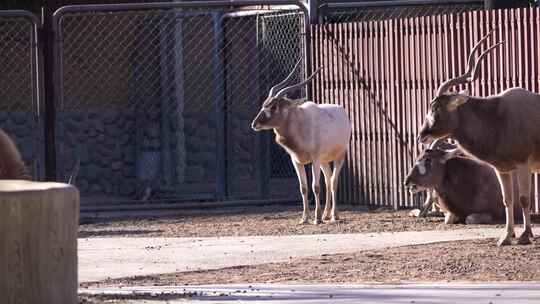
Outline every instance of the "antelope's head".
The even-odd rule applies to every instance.
[[[429,188],[434,188],[438,185],[442,184],[446,171],[446,162],[460,154],[459,149],[455,146],[445,142],[439,139],[432,142],[430,146],[422,152],[409,172],[405,180],[405,186],[409,191],[412,194],[425,190]]]
[[[504,42],[500,42],[487,48],[475,61],[474,53],[485,40],[490,36],[492,32],[490,32],[478,41],[471,51],[468,58],[468,68],[466,72],[460,76],[448,80],[441,84],[434,99],[430,103],[429,110],[425,118],[424,124],[421,128],[418,139],[418,143],[426,144],[436,139],[443,138],[452,134],[460,124],[457,111],[462,105],[466,104],[470,97],[467,91],[455,92],[450,92],[450,88],[460,84],[470,83],[478,78],[479,67],[479,62],[492,50]]]
[[[295,100],[288,99],[285,95],[289,92],[300,87],[304,86],[310,82],[315,75],[319,72],[321,68],[314,72],[312,75],[302,82],[291,86],[285,86],[286,83],[292,79],[300,65],[301,61],[299,61],[296,65],[291,73],[282,81],[270,89],[269,94],[258,113],[251,124],[252,129],[256,131],[266,130],[280,127],[281,124],[285,122],[288,116],[290,108],[297,105],[302,102]]]

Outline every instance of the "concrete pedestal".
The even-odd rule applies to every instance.
[[[37,182],[14,180],[0,180],[0,302],[9,304],[16,303],[47,303],[56,304],[67,303],[72,304],[77,302],[77,238],[79,211],[79,191],[74,187],[66,184]]]

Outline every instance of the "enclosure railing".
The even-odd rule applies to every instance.
[[[323,72],[316,78],[310,91],[297,95],[311,97],[317,102],[339,103],[347,108],[354,127],[347,164],[343,176],[341,199],[349,203],[401,207],[418,205],[422,196],[409,196],[401,183],[420,150],[415,140],[433,92],[444,79],[461,73],[471,45],[491,29],[496,29],[491,41],[506,40],[503,47],[488,55],[483,64],[480,79],[471,86],[472,94],[486,96],[516,85],[540,92],[539,54],[536,50],[540,34],[539,8],[484,11],[480,1],[455,1],[445,6],[408,6],[404,9],[365,7],[328,2],[322,9],[320,24],[309,25],[307,8],[302,2],[276,0],[272,1],[227,1],[67,6],[54,14],[55,62],[54,138],[48,138],[56,147],[58,180],[64,180],[78,160],[81,168],[77,183],[83,197],[92,203],[131,202],[176,202],[184,200],[295,200],[299,199],[297,181],[288,156],[273,142],[270,134],[256,134],[249,129],[249,124],[272,85],[284,78],[300,58],[304,63],[295,80],[301,80],[315,68],[325,66]],[[0,90],[3,100],[0,112],[1,127],[13,136],[34,176],[39,179],[44,178],[44,122],[41,23],[31,12],[3,11],[0,15],[0,34],[4,42],[0,47],[2,75]],[[538,177],[534,176],[534,196],[538,213]]]

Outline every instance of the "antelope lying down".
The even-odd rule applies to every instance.
[[[334,222],[338,219],[336,211],[338,182],[339,174],[343,164],[351,135],[351,125],[344,108],[340,106],[331,104],[318,104],[308,101],[291,100],[285,96],[287,92],[306,85],[320,69],[303,82],[289,87],[283,87],[293,76],[300,62],[285,80],[271,88],[268,98],[264,102],[261,109],[251,124],[254,131],[274,129],[276,142],[285,149],[290,156],[298,177],[303,204],[303,213],[300,223],[306,223],[308,219],[308,190],[306,174],[304,165],[312,163],[312,188],[315,199],[315,215],[314,224],[318,224],[320,220],[320,172],[322,168],[326,184],[326,203],[322,220]],[[332,172],[331,162],[335,164]]]
[[[524,222],[524,231],[518,239],[518,244],[529,244],[533,236],[531,227],[530,204],[531,171],[540,171],[540,95],[520,88],[509,89],[499,94],[483,98],[469,96],[466,91],[457,93],[448,91],[453,86],[474,81],[478,75],[478,63],[486,54],[500,44],[493,45],[481,54],[475,62],[474,53],[479,46],[491,33],[487,33],[473,48],[469,56],[468,69],[463,75],[446,81],[439,88],[436,96],[432,101],[424,123],[419,134],[419,142],[426,143],[432,140],[449,136],[457,141],[461,149],[466,153],[492,166],[496,171],[502,191],[506,217],[506,225],[505,232],[498,241],[498,246],[511,244],[511,239],[514,234],[513,177],[514,172],[519,186],[519,203],[521,204]]]
[[[445,215],[445,224],[453,224],[459,222],[464,222],[468,224],[485,224],[490,223],[494,220],[504,220],[505,212],[501,191],[495,171],[491,167],[469,158],[457,156],[455,146],[451,145],[452,149],[446,149],[438,147],[439,140],[432,143],[428,149],[424,150],[408,173],[404,184],[412,194],[432,188],[438,198],[438,202]]]

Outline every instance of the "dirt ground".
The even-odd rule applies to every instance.
[[[275,205],[269,206],[251,207],[228,209],[226,213],[215,210],[206,214],[197,214],[155,219],[138,219],[102,222],[80,225],[79,234],[80,238],[93,237],[127,236],[132,237],[196,237],[229,236],[278,235],[303,234],[342,233],[418,231],[427,230],[441,230],[486,227],[485,225],[444,225],[442,217],[413,218],[408,216],[409,210],[392,211],[387,208],[382,208],[370,211],[353,206],[344,206],[339,214],[340,220],[337,224],[325,224],[315,225],[311,224],[298,225],[301,215],[301,205]],[[504,227],[499,224],[489,227]]]
[[[118,279],[82,284],[80,287],[152,285],[207,284],[218,283],[374,283],[470,281],[540,281],[540,238],[536,238],[533,245],[498,248],[494,239],[437,243],[428,245],[411,246],[375,251],[364,251],[351,254],[335,254],[303,258],[291,258],[289,262],[236,267],[205,271],[197,271]],[[304,225],[297,224],[300,217],[300,207],[287,205],[249,208],[228,213],[201,214],[161,219],[126,220],[80,225],[79,237],[135,236],[180,237],[271,235],[333,233],[412,231],[493,227],[503,228],[503,224],[487,225],[444,225],[442,217],[415,218],[408,216],[408,210],[395,211],[384,209],[367,212],[348,206],[340,214],[341,219],[338,224]]]
[[[153,285],[175,285],[231,283],[383,283],[424,282],[469,282],[480,281],[484,282],[505,281],[540,281],[540,237],[537,237],[532,245],[497,248],[495,239],[437,243],[428,245],[402,247],[383,250],[366,251],[349,254],[335,254],[304,258],[293,258],[288,262],[226,268],[216,270],[187,272],[107,280],[102,282],[86,283],[80,287],[130,286]]]

